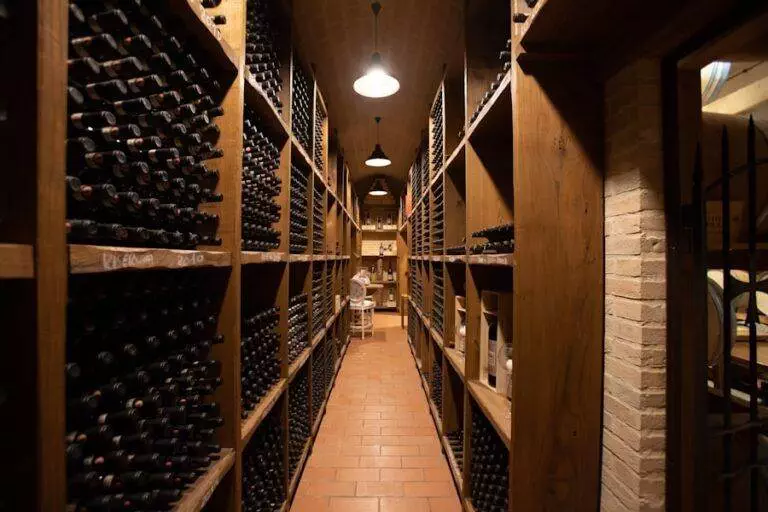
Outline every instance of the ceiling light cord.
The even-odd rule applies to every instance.
[[[377,1],[372,3],[371,7],[374,15],[374,52],[377,53],[378,51],[378,15],[381,10],[381,4]]]
[[[379,124],[381,120],[381,117],[377,116],[376,118],[375,116],[376,126],[376,141],[378,145],[380,142]]]

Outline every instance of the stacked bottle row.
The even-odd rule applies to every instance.
[[[324,282],[323,277],[323,264],[319,263],[313,265],[312,292],[312,337],[316,336],[321,331],[325,324],[324,318],[323,303],[322,299]]]
[[[433,264],[433,293],[432,302],[431,325],[442,337],[444,334],[443,326],[444,312],[444,290],[443,267],[441,263]]]
[[[418,265],[413,265],[412,272],[413,272],[412,279],[412,291],[413,299],[417,307],[424,313],[424,303],[423,286],[423,282],[419,275]]]
[[[324,175],[325,171],[325,161],[324,157],[325,153],[325,123],[327,118],[327,114],[322,109],[318,100],[315,111],[314,132],[313,160],[320,173]]]
[[[443,412],[442,390],[443,384],[442,361],[442,353],[436,343],[432,342],[434,354],[432,365],[432,369],[430,375],[430,397],[440,417],[442,417]]]
[[[246,65],[267,97],[279,113],[282,113],[283,104],[280,98],[283,82],[281,75],[282,65],[280,61],[279,50],[277,42],[278,35],[274,21],[274,13],[271,0],[248,0],[246,16],[246,44],[245,51]]]
[[[422,248],[423,230],[421,214],[421,204],[416,206],[414,213],[412,217],[412,242],[414,249],[414,254],[422,254]]]
[[[408,305],[408,339],[409,343],[413,346],[416,342],[417,338],[417,328],[420,324],[419,323],[419,318],[413,305],[409,300]]]
[[[280,337],[278,329],[279,325],[280,311],[278,307],[271,307],[244,318],[242,329],[241,354],[241,413],[243,419],[247,418],[249,412],[253,410],[278,381],[280,377],[280,362],[279,357]]]
[[[290,236],[289,245],[291,254],[301,254],[305,252],[308,244],[308,190],[309,178],[308,174],[298,167],[292,164],[291,169],[290,196],[290,226],[289,230]]]
[[[292,363],[309,345],[308,316],[308,297],[306,292],[290,297],[288,313],[289,317],[288,322],[288,353],[289,363]]]
[[[290,385],[289,393],[288,397],[289,401],[289,479],[292,479],[296,471],[303,452],[311,434],[311,429],[309,403],[309,386],[308,365],[305,365]]]
[[[262,422],[245,448],[243,455],[243,463],[242,510],[246,512],[277,512],[281,509],[286,498],[283,455],[284,451],[284,436],[280,411],[276,406]]]
[[[278,174],[280,163],[280,151],[265,133],[259,119],[251,109],[245,107],[244,117],[242,177],[242,249],[248,251],[265,251],[277,249],[280,244],[280,231],[272,227],[280,221],[280,206],[275,199],[281,194],[282,181]]]
[[[296,56],[294,56],[291,111],[292,113],[292,131],[294,135],[306,152],[310,154],[312,147],[312,117],[314,94],[314,85],[311,79],[304,71]]]
[[[205,12],[206,16],[210,19],[213,24],[220,25],[225,25],[227,21],[226,16],[222,15],[211,15],[206,12],[210,9],[214,9],[220,6],[223,0],[200,0],[201,4],[206,11]]]
[[[198,211],[200,203],[221,201],[222,197],[214,191],[219,179],[219,171],[208,167],[207,161],[221,157],[224,153],[216,146],[221,132],[212,119],[224,113],[219,105],[223,87],[198,59],[203,55],[192,42],[179,39],[169,32],[169,27],[180,25],[164,11],[147,7],[137,2],[121,2],[118,9],[110,4],[82,0],[69,4],[70,58],[68,62],[68,107],[69,117],[67,147],[67,235],[70,242],[186,248],[221,244],[215,234],[219,217]]]
[[[486,417],[474,403],[472,407],[471,454],[470,477],[471,500],[475,510],[479,512],[504,512],[508,511],[509,475],[509,452]]]
[[[499,64],[499,71],[487,90],[481,100],[476,106],[470,118],[470,123],[474,122],[479,115],[483,108],[490,100],[496,90],[498,89],[506,74],[511,69],[511,39],[507,39],[504,49],[500,51],[498,56]]]
[[[149,272],[73,278],[70,284],[67,329],[66,393],[68,501],[73,510],[168,510],[219,455],[220,447],[213,442],[217,429],[224,421],[212,396],[221,381],[221,363],[210,358],[212,345],[223,342],[223,338],[216,333],[218,306],[211,298],[211,289],[201,285],[201,271]]]
[[[509,253],[514,252],[515,243],[514,242],[514,225],[509,223],[483,229],[472,233],[472,238],[486,238],[487,242],[473,244],[470,248],[471,254],[490,254]]]
[[[450,446],[453,456],[460,470],[463,470],[463,453],[464,433],[461,420],[462,416],[459,415],[460,420],[459,425],[456,429],[446,434],[446,437]]]
[[[312,419],[313,425],[316,420],[320,410],[330,388],[335,369],[336,357],[334,344],[332,339],[325,336],[313,353],[312,374]]]
[[[428,148],[426,144],[422,143],[417,156],[412,167],[411,182],[412,197],[415,200],[421,197],[423,178],[423,173],[429,174],[427,163],[428,161]]]
[[[324,308],[324,316],[326,323],[333,316],[334,310],[334,298],[335,300],[333,284],[333,265],[329,263],[326,270],[323,300]]]
[[[324,192],[320,183],[316,183],[313,189],[312,213],[313,217],[313,254],[325,254],[325,222],[324,218],[325,204]]]
[[[434,254],[442,254],[444,245],[444,196],[443,194],[444,188],[442,179],[438,179],[432,189],[433,194],[432,203],[433,207],[432,214],[432,229],[431,252]]]
[[[431,128],[431,167],[433,175],[441,168],[445,160],[444,139],[443,105],[442,96],[442,85],[438,92],[437,98],[430,112]]]

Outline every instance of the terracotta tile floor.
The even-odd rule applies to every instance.
[[[376,313],[376,337],[364,339],[353,338],[333,389],[322,424],[291,509],[295,512],[458,512],[461,507],[429,410],[416,368],[406,340],[406,331],[400,327],[400,315]]]

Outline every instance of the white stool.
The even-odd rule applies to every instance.
[[[360,332],[363,339],[365,338],[366,331],[369,331],[372,338],[374,331],[375,302],[372,297],[366,296],[366,283],[360,279],[352,278],[350,285],[350,309],[352,313],[350,328],[353,333]]]

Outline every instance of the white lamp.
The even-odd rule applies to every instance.
[[[370,167],[386,167],[390,165],[391,161],[384,152],[379,142],[379,124],[382,117],[375,117],[377,132],[377,138],[375,147],[371,154],[365,162],[366,165]]]
[[[371,5],[375,20],[374,35],[374,52],[371,57],[371,63],[365,75],[357,79],[353,85],[354,91],[363,96],[373,98],[381,98],[390,96],[396,93],[400,87],[399,81],[387,73],[382,63],[382,58],[378,51],[378,15],[381,9],[381,3],[375,2]]]

